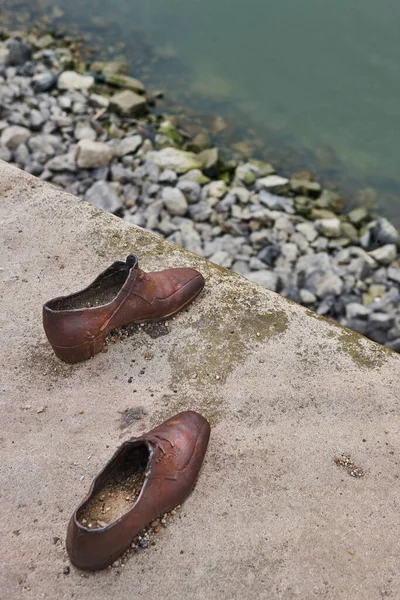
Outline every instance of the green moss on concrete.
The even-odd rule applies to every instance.
[[[243,300],[225,296],[224,305],[215,310],[206,311],[193,323],[193,329],[201,335],[192,335],[189,331],[184,345],[172,349],[169,356],[172,377],[171,384],[172,390],[177,390],[177,396],[169,396],[166,408],[169,414],[174,411],[183,410],[189,406],[194,406],[214,424],[218,422],[224,411],[219,391],[228,377],[245,359],[248,354],[257,349],[258,345],[286,332],[289,319],[285,311],[275,310],[264,312],[256,312],[243,306]]]
[[[114,228],[107,218],[100,226],[92,230],[88,237],[88,245],[95,250],[98,255],[102,257],[107,257],[112,261],[119,259],[131,253],[137,254],[141,258],[148,256],[157,256],[164,255],[171,252],[171,251],[162,239],[150,234],[139,228],[128,227],[121,229],[119,224],[118,228]]]
[[[357,333],[343,328],[338,337],[338,349],[350,356],[358,367],[371,369],[381,367],[392,353],[390,349],[370,341],[369,343]]]
[[[393,353],[390,349],[382,345],[377,344],[358,333],[350,330],[339,324],[311,311],[306,311],[307,315],[318,320],[325,321],[332,328],[327,332],[327,337],[338,339],[337,350],[350,356],[354,363],[360,368],[373,369],[381,367]]]

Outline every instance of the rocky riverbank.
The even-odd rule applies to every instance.
[[[386,218],[373,218],[364,207],[355,209],[348,214],[343,214],[344,200],[336,193],[325,189],[307,173],[298,173],[289,178],[280,177],[269,163],[251,160],[242,163],[222,161],[216,148],[208,148],[205,137],[191,138],[173,118],[150,113],[160,93],[147,91],[141,82],[129,76],[124,61],[86,64],[79,51],[79,44],[73,39],[59,39],[46,33],[5,39],[0,44],[0,158],[127,220],[158,234],[247,277],[400,352],[400,235]]]

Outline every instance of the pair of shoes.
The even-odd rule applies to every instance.
[[[68,526],[66,546],[72,564],[79,568],[92,571],[106,568],[125,552],[137,534],[152,521],[181,503],[191,492],[196,482],[206,451],[210,434],[210,425],[204,417],[193,411],[185,411],[171,418],[145,435],[125,441],[104,468],[93,481],[87,496],[73,514]],[[140,269],[136,255],[129,255],[125,262],[115,262],[82,291],[47,302],[43,308],[43,325],[49,341],[56,355],[66,362],[75,363],[92,357],[101,350],[107,334],[113,329],[129,324],[163,320],[175,314],[191,302],[204,287],[204,278],[198,271],[189,268],[171,269],[154,273],[145,273]]]
[[[147,274],[139,268],[137,255],[129,255],[125,262],[117,261],[98,276],[87,288],[68,296],[55,298],[46,303],[43,308],[43,326],[48,339],[57,357],[68,363],[76,363],[90,358],[102,350],[104,342],[109,332],[117,328],[128,324],[150,322],[164,320],[174,315],[194,300],[204,287],[204,277],[193,268],[176,268]]]

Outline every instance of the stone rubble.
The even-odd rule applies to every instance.
[[[399,233],[386,218],[373,218],[363,206],[343,215],[343,200],[334,192],[324,189],[306,173],[296,173],[290,179],[277,175],[270,164],[251,160],[241,164],[223,163],[215,147],[196,154],[186,144],[176,142],[181,137],[172,120],[148,114],[152,100],[141,82],[122,73],[119,63],[95,63],[84,72],[76,72],[73,50],[51,36],[30,37],[25,40],[16,37],[0,43],[0,158],[98,206],[238,273],[309,308],[400,352],[400,276]]]

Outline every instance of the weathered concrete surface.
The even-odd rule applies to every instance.
[[[399,413],[400,357],[255,285],[92,207],[2,163],[0,167],[1,269],[1,465],[0,508],[1,534],[0,597],[6,599],[30,598],[95,600],[137,598],[178,600],[195,599],[363,599],[400,597],[399,492]],[[122,440],[145,431],[177,411],[188,408],[200,410],[213,424],[209,451],[197,487],[180,512],[156,538],[156,545],[129,559],[125,567],[85,576],[73,568],[68,576],[62,574],[68,562],[64,544],[67,521],[95,475]],[[41,327],[41,306],[46,299],[82,288],[113,260],[121,259],[134,250],[146,270],[192,263],[206,275],[206,290],[188,310],[157,331],[166,334],[153,338],[143,330],[85,363],[69,367],[53,356]],[[349,454],[366,475],[358,480],[334,463],[335,456]],[[127,427],[127,409],[142,407],[147,414]]]

